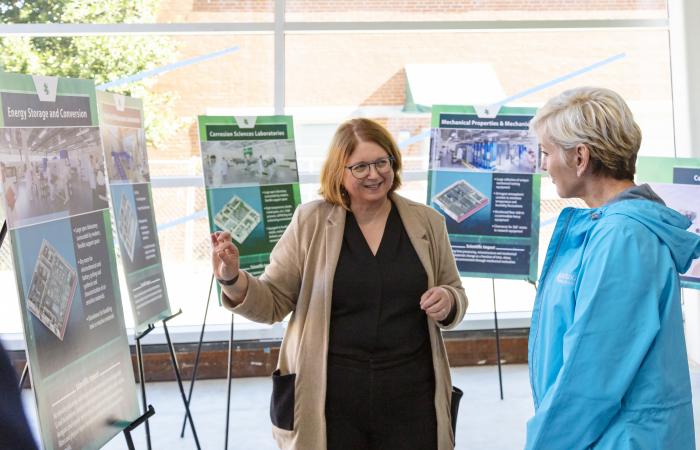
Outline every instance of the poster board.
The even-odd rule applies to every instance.
[[[234,244],[239,248],[241,268],[256,276],[262,273],[269,260],[269,254],[291,221],[294,211],[301,201],[292,116],[263,116],[243,117],[221,116],[199,116],[199,128],[209,222],[211,231],[230,231]]]
[[[428,175],[428,196],[427,203],[444,215],[452,249],[461,276],[470,277],[521,279],[534,282],[537,277],[539,227],[540,175],[536,173],[539,166],[539,152],[536,137],[528,130],[529,122],[536,112],[535,108],[502,107],[497,111],[487,111],[471,106],[433,106],[432,113],[430,156]]]
[[[700,235],[700,159],[687,158],[639,157],[637,163],[637,174],[636,178],[638,183],[648,183],[652,189],[663,199],[667,206],[686,216],[692,222],[687,231]],[[700,290],[700,259],[695,259],[688,271],[680,276],[682,287]]]
[[[123,316],[105,186],[96,183],[99,172],[104,170],[93,81],[0,73],[0,170],[26,345],[43,446],[46,450],[61,449],[100,448],[139,416],[133,371]]]
[[[145,136],[143,106],[141,100],[122,95],[97,91],[97,97],[102,143],[116,231],[136,332],[142,332],[148,325],[171,316],[171,310],[165,281],[154,211]]]

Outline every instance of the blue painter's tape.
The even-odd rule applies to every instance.
[[[626,53],[620,53],[590,65],[556,78],[523,91],[498,102],[493,104],[494,107],[500,107],[506,104],[534,93],[548,88],[565,81],[584,74],[611,63],[622,59],[626,57]],[[406,148],[408,146],[421,141],[429,137],[431,132],[427,131],[413,136],[403,141],[398,145],[400,149]]]
[[[626,57],[625,52],[611,57],[567,74],[536,86],[509,97],[495,104],[495,105],[499,107],[534,93],[548,88],[560,83],[589,72],[603,66],[622,59]]]
[[[206,210],[201,210],[194,213],[165,223],[157,226],[158,233],[160,232],[173,227],[187,222],[191,220],[195,220],[201,218],[206,217],[207,213]]]
[[[207,54],[170,64],[154,69],[137,73],[137,74],[127,77],[119,79],[97,86],[96,89],[104,90],[142,80],[142,79],[157,75],[211,59],[215,58],[238,51],[241,47],[235,46],[230,48]]]
[[[424,140],[430,136],[430,131],[426,131],[419,134],[413,136],[403,141],[399,144],[399,148],[403,149],[404,148],[416,143],[420,142]]]

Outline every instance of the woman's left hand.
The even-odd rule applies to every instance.
[[[423,309],[429,317],[435,321],[441,321],[447,318],[454,304],[454,300],[451,294],[444,288],[439,286],[428,289],[421,297],[420,304],[421,309]]]

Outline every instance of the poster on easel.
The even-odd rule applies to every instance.
[[[148,325],[171,316],[171,310],[166,287],[154,211],[145,136],[143,107],[142,100],[122,95],[97,91],[101,135],[117,238],[136,331],[141,333]]]
[[[537,277],[540,191],[539,154],[537,139],[529,130],[529,122],[536,112],[534,108],[512,107],[494,108],[467,106],[433,106],[432,117],[427,203],[444,215],[452,249],[461,276],[469,277],[520,279],[535,282]]]
[[[269,254],[291,221],[294,211],[301,201],[292,116],[199,116],[199,128],[209,222],[211,231],[230,231],[234,244],[239,248],[241,268],[256,276],[262,273],[269,260]]]
[[[687,230],[696,234],[700,235],[700,180],[700,159],[695,158],[639,157],[637,163],[637,174],[636,179],[637,183],[648,183],[654,192],[670,207],[688,218],[691,223]],[[680,276],[682,287],[700,290],[700,258],[693,261],[688,271]]]
[[[43,448],[49,450],[100,448],[140,415],[118,284],[106,189],[97,182],[105,168],[100,139],[93,81],[0,73],[0,170],[17,286],[32,384],[36,402]]]

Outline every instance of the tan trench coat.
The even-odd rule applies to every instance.
[[[278,369],[273,376],[273,395],[271,409],[273,424],[273,435],[282,450],[326,450],[325,398],[326,388],[326,371],[333,279],[342,243],[346,213],[342,207],[319,200],[302,205],[297,209],[289,226],[273,250],[266,270],[258,279],[247,274],[249,286],[246,297],[240,305],[234,308],[226,296],[222,298],[223,304],[236,313],[256,322],[271,323],[280,321],[293,311],[279,353]],[[448,362],[440,328],[449,329],[461,321],[466,311],[467,301],[451,250],[443,217],[431,208],[392,193],[392,199],[398,211],[411,242],[427,274],[429,287],[442,286],[454,297],[457,310],[454,322],[444,327],[429,319],[429,330],[436,384],[435,403],[437,422],[438,450],[450,450],[455,448],[450,416],[451,382]],[[280,424],[279,411],[288,421]]]

